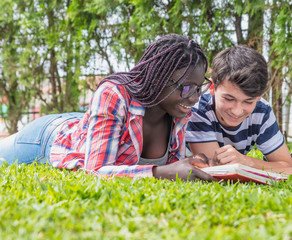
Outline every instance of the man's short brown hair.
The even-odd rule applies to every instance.
[[[233,46],[229,48],[218,53],[215,57],[212,64],[212,79],[215,86],[215,90],[225,79],[235,84],[248,96],[252,97],[256,97],[260,96],[267,90],[268,82],[268,75],[267,64],[263,56],[253,49],[247,46],[241,45],[237,46]]]

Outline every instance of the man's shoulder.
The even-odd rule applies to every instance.
[[[272,109],[268,101],[267,101],[263,98],[261,98],[260,101],[257,102],[255,109],[254,108],[253,114],[257,114],[257,113],[269,115],[272,110]]]
[[[199,101],[191,108],[192,110],[192,115],[190,119],[192,121],[198,121],[199,118],[200,120],[200,122],[205,122],[203,121],[210,122],[208,121],[214,122],[212,121],[217,122],[217,121],[214,108],[215,108],[214,103],[213,96],[208,93],[201,95]]]
[[[213,96],[210,94],[208,93],[204,93],[206,94],[201,95],[199,101],[193,106],[194,110],[202,112],[206,112],[211,110],[212,109],[213,101]]]
[[[276,121],[275,118],[273,111],[269,103],[265,99],[261,98],[260,101],[258,101],[255,108],[251,114],[243,121],[248,123],[249,128],[258,129],[258,127],[263,126],[265,123],[269,125],[273,124]]]

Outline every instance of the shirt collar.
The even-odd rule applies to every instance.
[[[132,98],[130,102],[129,112],[131,113],[131,114],[144,116],[145,114],[145,107],[144,107],[139,103]]]
[[[175,123],[179,123],[183,125],[189,122],[190,118],[192,114],[190,111],[185,117],[180,119],[178,118],[173,118],[173,119]]]

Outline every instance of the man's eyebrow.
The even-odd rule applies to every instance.
[[[232,95],[227,93],[224,93],[223,96],[232,98],[236,98]],[[245,99],[245,101],[248,100],[246,101],[253,100],[254,100],[258,97],[252,97]]]
[[[236,98],[234,96],[227,93],[226,93],[221,94],[225,97]]]

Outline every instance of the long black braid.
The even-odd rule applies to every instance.
[[[186,37],[176,34],[169,34],[160,38],[155,42],[148,46],[144,54],[139,61],[136,66],[132,68],[129,72],[119,72],[111,75],[102,80],[99,85],[106,81],[116,81],[125,86],[131,97],[132,97],[143,106],[148,107],[154,106],[158,104],[170,95],[176,88],[167,96],[158,102],[157,99],[165,88],[166,87],[174,72],[182,68],[186,68],[183,74],[176,82],[180,84],[184,82],[193,71],[199,64],[203,64],[205,68],[205,73],[207,70],[208,62],[206,57],[199,45],[188,37]],[[193,69],[188,72],[191,67]]]

